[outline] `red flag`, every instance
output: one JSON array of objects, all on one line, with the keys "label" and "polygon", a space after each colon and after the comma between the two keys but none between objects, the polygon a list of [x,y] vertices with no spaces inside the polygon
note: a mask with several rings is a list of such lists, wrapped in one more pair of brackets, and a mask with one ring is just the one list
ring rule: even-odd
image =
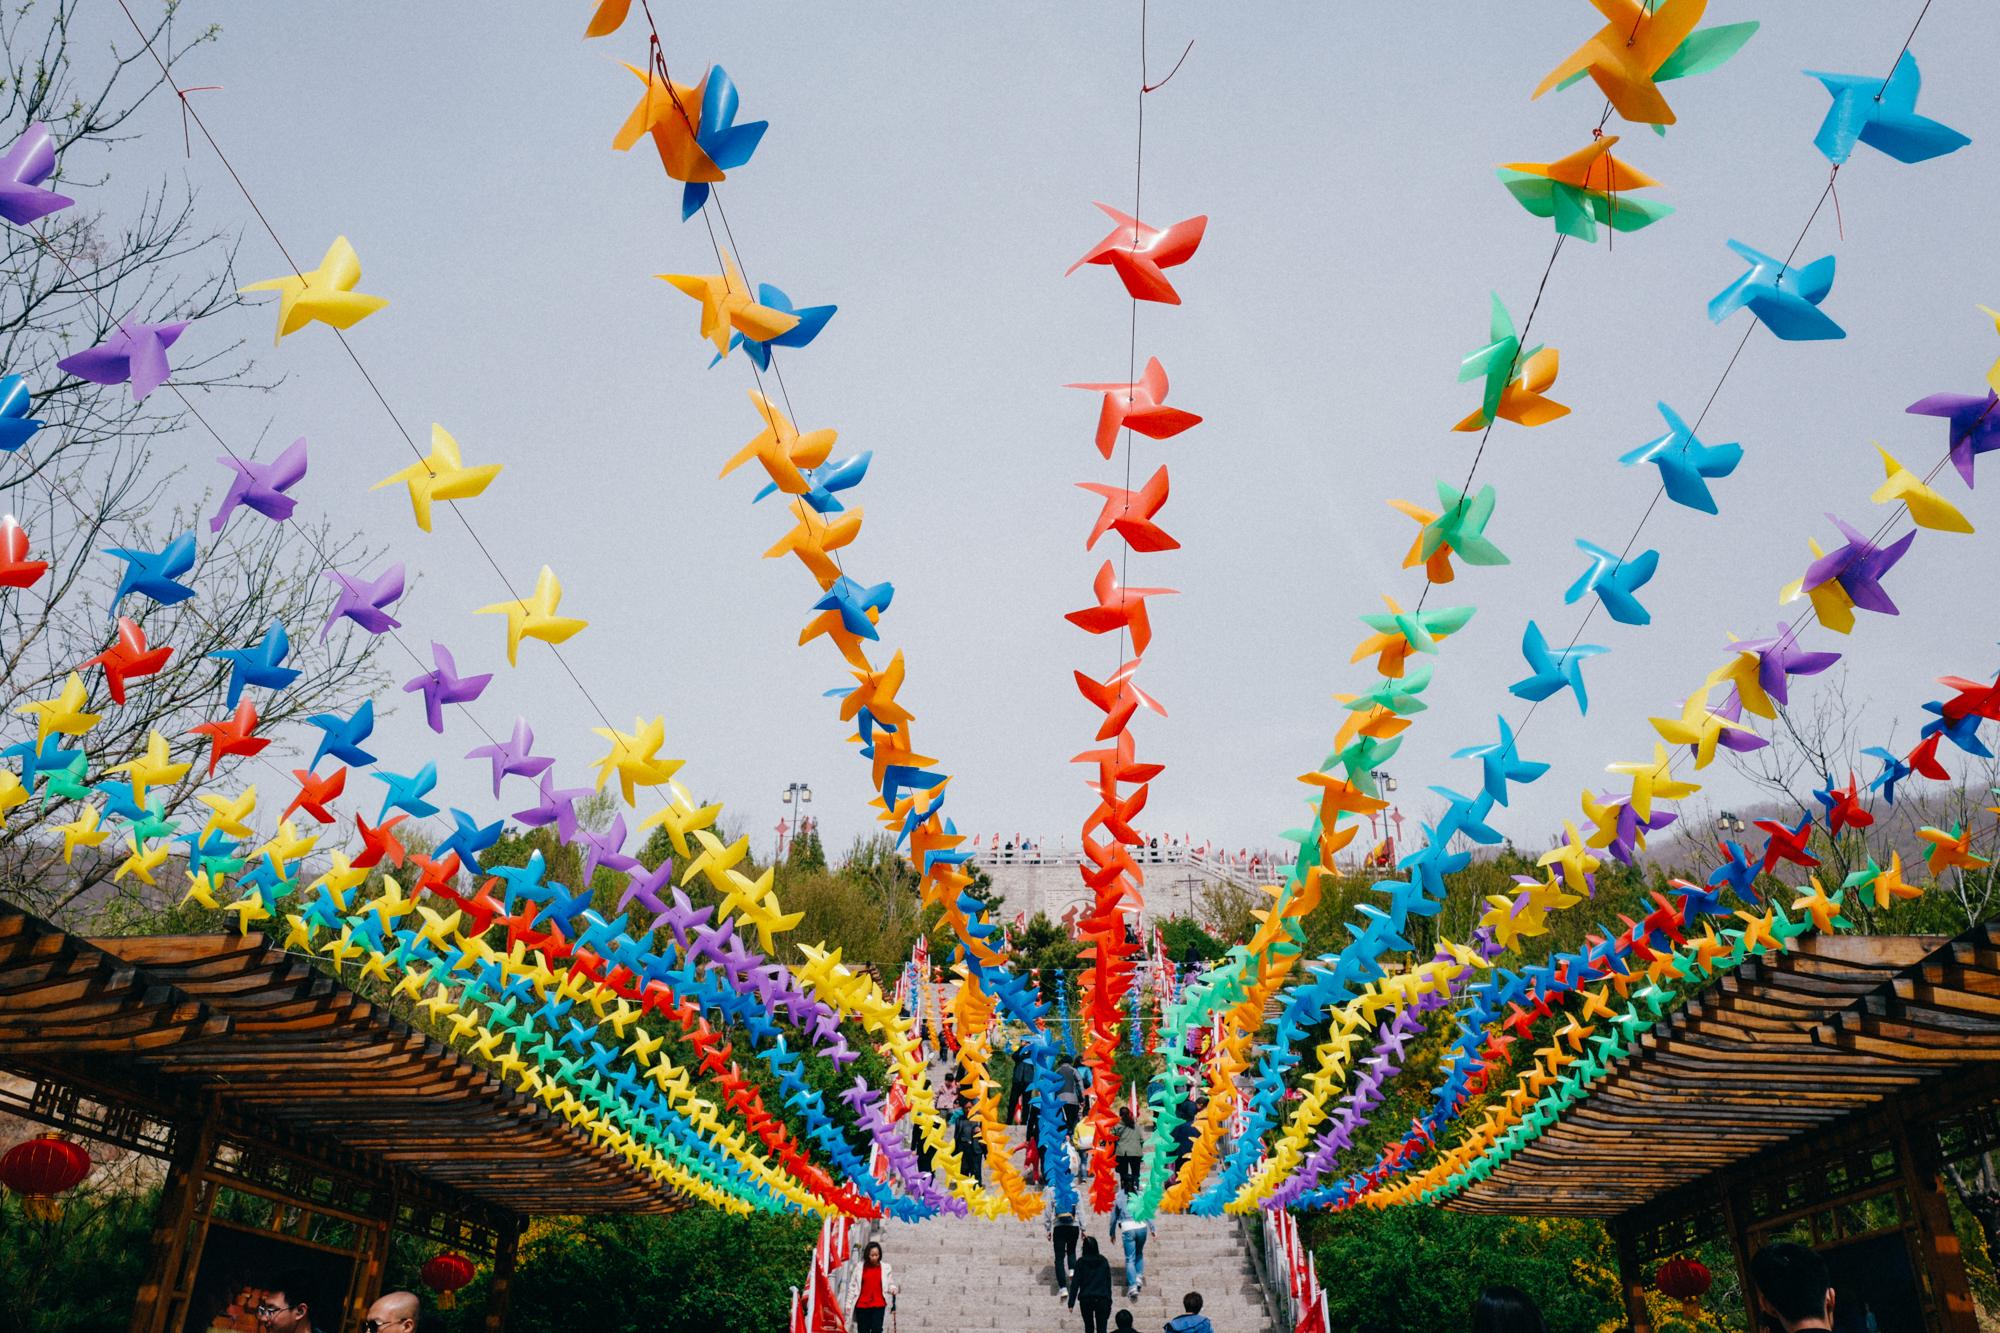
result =
[{"label": "red flag", "polygon": [[795,1287],[792,1291],[791,1313],[788,1325],[788,1333],[810,1333],[806,1321],[805,1303],[800,1292]]},{"label": "red flag", "polygon": [[839,1299],[830,1282],[826,1271],[816,1266],[814,1276],[814,1312],[810,1333],[847,1333],[847,1325],[841,1311]]},{"label": "red flag", "polygon": [[1320,1301],[1314,1300],[1296,1326],[1294,1333],[1327,1333],[1323,1307]]}]

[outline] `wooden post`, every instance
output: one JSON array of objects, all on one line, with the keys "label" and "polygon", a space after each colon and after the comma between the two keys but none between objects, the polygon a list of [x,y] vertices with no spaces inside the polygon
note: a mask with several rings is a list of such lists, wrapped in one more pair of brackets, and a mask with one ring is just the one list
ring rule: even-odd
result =
[{"label": "wooden post", "polygon": [[496,1238],[492,1277],[489,1285],[484,1324],[484,1333],[505,1333],[519,1237],[525,1226],[525,1218],[510,1216],[504,1220]]},{"label": "wooden post", "polygon": [[1759,1313],[1758,1300],[1750,1277],[1748,1236],[1743,1219],[1747,1209],[1747,1191],[1739,1182],[1727,1186],[1723,1200],[1724,1220],[1737,1272],[1738,1288],[1743,1300],[1746,1333],[1762,1333],[1763,1322]]},{"label": "wooden post", "polygon": [[1958,1239],[1953,1229],[1939,1174],[1928,1153],[1920,1164],[1916,1146],[1901,1115],[1893,1114],[1891,1128],[1904,1182],[1916,1220],[1919,1259],[1925,1266],[1943,1333],[1975,1333],[1978,1327]]},{"label": "wooden post", "polygon": [[398,1210],[398,1194],[396,1178],[392,1175],[383,1186],[380,1203],[381,1225],[373,1234],[354,1287],[355,1302],[349,1317],[357,1323],[370,1305],[381,1296],[386,1278],[386,1269],[390,1256]]},{"label": "wooden post", "polygon": [[163,1333],[175,1304],[175,1289],[182,1273],[192,1266],[187,1251],[198,1194],[214,1147],[215,1127],[219,1115],[196,1114],[176,1123],[174,1146],[161,1192],[150,1242],[151,1258],[136,1295],[129,1333]]},{"label": "wooden post", "polygon": [[1611,1222],[1610,1227],[1616,1246],[1620,1285],[1625,1305],[1628,1323],[1633,1333],[1653,1333],[1645,1292],[1645,1278],[1638,1257],[1630,1223],[1623,1216]]}]

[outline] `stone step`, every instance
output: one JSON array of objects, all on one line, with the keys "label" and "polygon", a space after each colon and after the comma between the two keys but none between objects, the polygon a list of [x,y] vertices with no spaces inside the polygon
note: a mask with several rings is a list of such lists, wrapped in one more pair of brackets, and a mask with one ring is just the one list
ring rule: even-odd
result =
[{"label": "stone step", "polygon": [[[896,1327],[906,1319],[914,1333],[1019,1333],[1077,1326],[1081,1320],[1055,1289],[1052,1244],[1040,1221],[953,1219],[911,1225],[887,1224],[877,1233],[900,1286]],[[1202,1292],[1206,1312],[1220,1333],[1273,1333],[1236,1221],[1175,1215],[1156,1219],[1146,1255],[1146,1282],[1136,1299],[1124,1293],[1123,1251],[1107,1241],[1108,1220],[1086,1211],[1078,1217],[1086,1236],[1094,1236],[1113,1269],[1114,1310],[1130,1310],[1139,1329],[1155,1330],[1182,1310],[1182,1297],[1189,1289]]]}]

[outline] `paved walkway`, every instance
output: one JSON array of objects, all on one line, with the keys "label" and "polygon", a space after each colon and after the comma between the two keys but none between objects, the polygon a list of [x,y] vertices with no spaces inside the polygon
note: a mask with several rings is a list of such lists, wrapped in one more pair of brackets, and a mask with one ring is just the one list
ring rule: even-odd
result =
[{"label": "paved walkway", "polygon": [[[886,1223],[878,1235],[900,1288],[895,1333],[993,1333],[994,1329],[1039,1333],[1081,1329],[1081,1316],[1056,1295],[1052,1249],[1040,1221],[986,1221],[945,1218],[913,1225]],[[1235,1218],[1159,1217],[1147,1246],[1144,1286],[1136,1302],[1124,1294],[1122,1251],[1108,1244],[1108,1218],[1085,1213],[1078,1219],[1113,1264],[1114,1312],[1131,1309],[1138,1333],[1157,1333],[1168,1318],[1181,1313],[1183,1294],[1199,1290],[1217,1333],[1273,1333]]]}]

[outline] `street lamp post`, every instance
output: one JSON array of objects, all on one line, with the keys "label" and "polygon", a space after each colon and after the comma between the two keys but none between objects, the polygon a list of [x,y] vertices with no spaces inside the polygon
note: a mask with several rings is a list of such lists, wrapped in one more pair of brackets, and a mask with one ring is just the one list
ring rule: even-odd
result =
[{"label": "street lamp post", "polygon": [[[797,782],[791,782],[781,795],[781,802],[789,806],[790,822],[795,830],[799,829],[798,804],[803,803],[811,803],[812,793],[808,784]],[[775,859],[782,860],[785,854],[782,835]]]}]

